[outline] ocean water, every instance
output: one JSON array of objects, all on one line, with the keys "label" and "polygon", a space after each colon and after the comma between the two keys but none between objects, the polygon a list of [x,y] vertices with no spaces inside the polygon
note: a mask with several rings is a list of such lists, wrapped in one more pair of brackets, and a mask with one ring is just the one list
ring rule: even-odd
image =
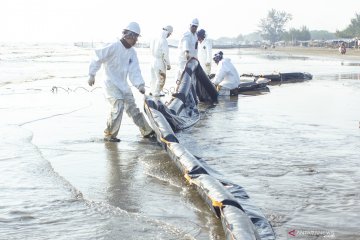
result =
[{"label": "ocean water", "polygon": [[[156,142],[144,139],[129,118],[125,115],[119,135],[122,141],[117,144],[102,142],[102,134],[109,109],[102,95],[100,71],[94,88],[87,86],[87,72],[92,49],[75,47],[71,44],[15,44],[1,43],[0,48],[0,239],[224,239],[221,223],[212,213],[194,189],[187,185],[172,161]],[[240,73],[268,74],[274,72],[309,72],[314,76],[312,81],[271,86],[269,94],[222,97],[216,106],[200,105],[201,121],[190,129],[179,133],[180,140],[193,154],[205,158],[210,165],[230,180],[244,187],[251,199],[263,212],[273,226],[278,239],[289,239],[291,230],[327,233],[328,239],[359,239],[360,183],[359,151],[360,147],[360,61],[331,58],[295,56],[257,50],[229,49],[223,51],[233,61]],[[148,87],[150,82],[150,57],[148,49],[137,49],[143,75]],[[173,69],[169,72],[165,88],[170,92],[175,85],[176,61],[176,50],[171,48],[170,53]],[[142,110],[142,95],[133,89],[138,105]]]}]

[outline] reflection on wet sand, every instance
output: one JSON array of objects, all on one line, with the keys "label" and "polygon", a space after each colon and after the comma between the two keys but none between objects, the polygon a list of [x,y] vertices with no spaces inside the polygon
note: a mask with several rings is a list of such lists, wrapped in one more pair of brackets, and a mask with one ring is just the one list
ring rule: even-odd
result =
[{"label": "reflection on wet sand", "polygon": [[121,153],[118,148],[118,144],[116,143],[104,142],[105,150],[107,158],[108,170],[108,186],[106,192],[109,203],[114,206],[119,207],[129,212],[139,212],[138,200],[134,198],[131,194],[133,190],[130,188],[133,186],[132,181],[134,177],[134,164],[133,159],[129,159],[128,156],[124,158],[121,158]]}]

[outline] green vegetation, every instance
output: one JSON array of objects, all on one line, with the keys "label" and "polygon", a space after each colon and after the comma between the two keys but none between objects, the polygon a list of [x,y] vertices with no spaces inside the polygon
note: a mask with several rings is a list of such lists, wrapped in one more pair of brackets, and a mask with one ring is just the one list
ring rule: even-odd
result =
[{"label": "green vegetation", "polygon": [[336,37],[335,33],[333,33],[323,30],[312,30],[311,32],[310,30],[311,38],[311,39],[316,40],[326,40],[335,39]]},{"label": "green vegetation", "polygon": [[355,18],[351,19],[351,23],[350,24],[347,28],[342,31],[336,31],[336,36],[342,38],[351,38],[360,37],[360,14],[355,13]]},{"label": "green vegetation", "polygon": [[355,17],[351,19],[350,25],[345,29],[341,31],[336,31],[336,33],[332,33],[324,30],[314,30],[310,31],[307,26],[303,26],[299,29],[291,28],[287,31],[285,29],[285,25],[292,19],[292,15],[288,13],[275,10],[276,9],[271,9],[268,13],[267,17],[260,20],[259,31],[246,35],[239,34],[236,38],[224,37],[218,39],[214,41],[214,43],[221,44],[237,44],[242,43],[242,44],[259,42],[266,40],[272,44],[281,40],[287,42],[291,42],[315,40],[329,40],[337,38],[351,38],[360,37],[360,14],[356,13]]},{"label": "green vegetation", "polygon": [[311,39],[311,35],[310,32],[306,26],[304,26],[300,29],[291,28],[288,32],[284,32],[282,38],[282,40],[287,41],[306,41]]},{"label": "green vegetation", "polygon": [[272,9],[268,12],[268,16],[265,18],[260,20],[260,26],[259,24],[261,36],[266,40],[268,40],[272,43],[274,43],[282,39],[283,33],[285,32],[285,28],[286,23],[292,19],[292,15],[285,12],[281,12],[274,9]]}]

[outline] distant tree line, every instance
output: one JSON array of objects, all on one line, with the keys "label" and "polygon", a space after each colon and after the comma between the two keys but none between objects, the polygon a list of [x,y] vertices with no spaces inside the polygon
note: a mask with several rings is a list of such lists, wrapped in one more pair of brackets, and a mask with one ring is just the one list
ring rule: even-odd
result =
[{"label": "distant tree line", "polygon": [[272,43],[281,40],[288,41],[292,41],[296,40],[301,41],[305,41],[313,39],[323,40],[335,37],[344,38],[354,38],[360,36],[360,15],[356,14],[355,18],[351,19],[351,23],[346,29],[342,31],[338,31],[334,34],[330,33],[326,31],[316,31],[310,32],[308,28],[304,26],[299,29],[292,28],[288,31],[285,31],[285,27],[286,23],[292,19],[291,15],[285,12],[278,11],[272,8],[268,13],[267,17],[260,20],[260,33],[264,40],[268,40]]},{"label": "distant tree line", "polygon": [[351,19],[351,22],[349,26],[345,29],[341,31],[336,31],[336,36],[343,38],[349,38],[360,37],[360,14],[357,14],[356,12],[355,18]]},{"label": "distant tree line", "polygon": [[292,28],[287,31],[285,29],[286,24],[292,19],[292,15],[288,13],[271,9],[268,13],[267,17],[260,20],[259,31],[246,35],[239,35],[235,38],[223,37],[216,40],[214,42],[231,43],[235,43],[247,41],[249,42],[265,40],[269,41],[272,44],[276,42],[281,40],[289,42],[292,41],[324,40],[328,40],[336,38],[351,38],[360,37],[360,14],[356,13],[355,18],[351,19],[351,22],[347,28],[341,31],[337,31],[333,33],[323,30],[316,30],[310,31],[307,26],[303,26],[299,29]]},{"label": "distant tree line", "polygon": [[311,34],[309,30],[306,26],[304,26],[300,29],[291,28],[289,31],[285,31],[282,36],[282,40],[287,41],[296,41],[294,40],[302,41],[306,41],[311,39]]}]

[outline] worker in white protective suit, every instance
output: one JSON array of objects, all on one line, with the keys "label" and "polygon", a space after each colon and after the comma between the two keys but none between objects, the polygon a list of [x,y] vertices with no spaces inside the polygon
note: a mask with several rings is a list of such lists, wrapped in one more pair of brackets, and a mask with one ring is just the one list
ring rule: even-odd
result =
[{"label": "worker in white protective suit", "polygon": [[151,66],[151,95],[156,97],[165,96],[162,92],[166,79],[166,70],[170,70],[171,66],[169,56],[169,48],[167,38],[172,34],[173,30],[173,26],[167,25],[169,26],[164,27],[160,37],[161,38],[153,40],[150,44],[150,48],[151,52],[153,58]]},{"label": "worker in white protective suit", "polygon": [[215,85],[219,95],[230,95],[230,90],[237,89],[240,83],[240,77],[237,70],[236,69],[229,58],[223,58],[223,53],[224,52],[220,51],[214,55],[213,59],[214,61],[218,66],[215,76],[211,81]]},{"label": "worker in white protective suit", "polygon": [[145,137],[149,137],[154,133],[143,115],[139,110],[136,105],[134,97],[130,87],[127,81],[128,76],[133,86],[135,86],[143,95],[145,92],[144,81],[141,72],[136,52],[133,46],[135,45],[140,34],[140,28],[138,23],[134,22],[130,22],[123,30],[121,39],[102,48],[95,50],[95,58],[90,62],[88,83],[91,87],[95,82],[95,75],[102,65],[104,68],[106,77],[103,83],[103,87],[105,91],[105,96],[111,107],[111,111],[107,121],[107,125],[104,131],[104,141],[117,142],[121,141],[117,137],[121,124],[124,109],[129,116],[139,128],[141,133]]},{"label": "worker in white protective suit", "polygon": [[199,21],[196,17],[195,19],[193,19],[187,32],[183,34],[178,46],[179,52],[178,63],[178,67],[177,80],[179,80],[188,60],[194,57],[197,58],[197,53],[198,43],[196,33],[197,29],[199,25]]},{"label": "worker in white protective suit", "polygon": [[197,33],[198,43],[199,41],[198,48],[198,59],[200,63],[201,66],[207,75],[210,75],[211,71],[212,53],[212,42],[207,38],[206,33],[204,29],[200,29]]}]

